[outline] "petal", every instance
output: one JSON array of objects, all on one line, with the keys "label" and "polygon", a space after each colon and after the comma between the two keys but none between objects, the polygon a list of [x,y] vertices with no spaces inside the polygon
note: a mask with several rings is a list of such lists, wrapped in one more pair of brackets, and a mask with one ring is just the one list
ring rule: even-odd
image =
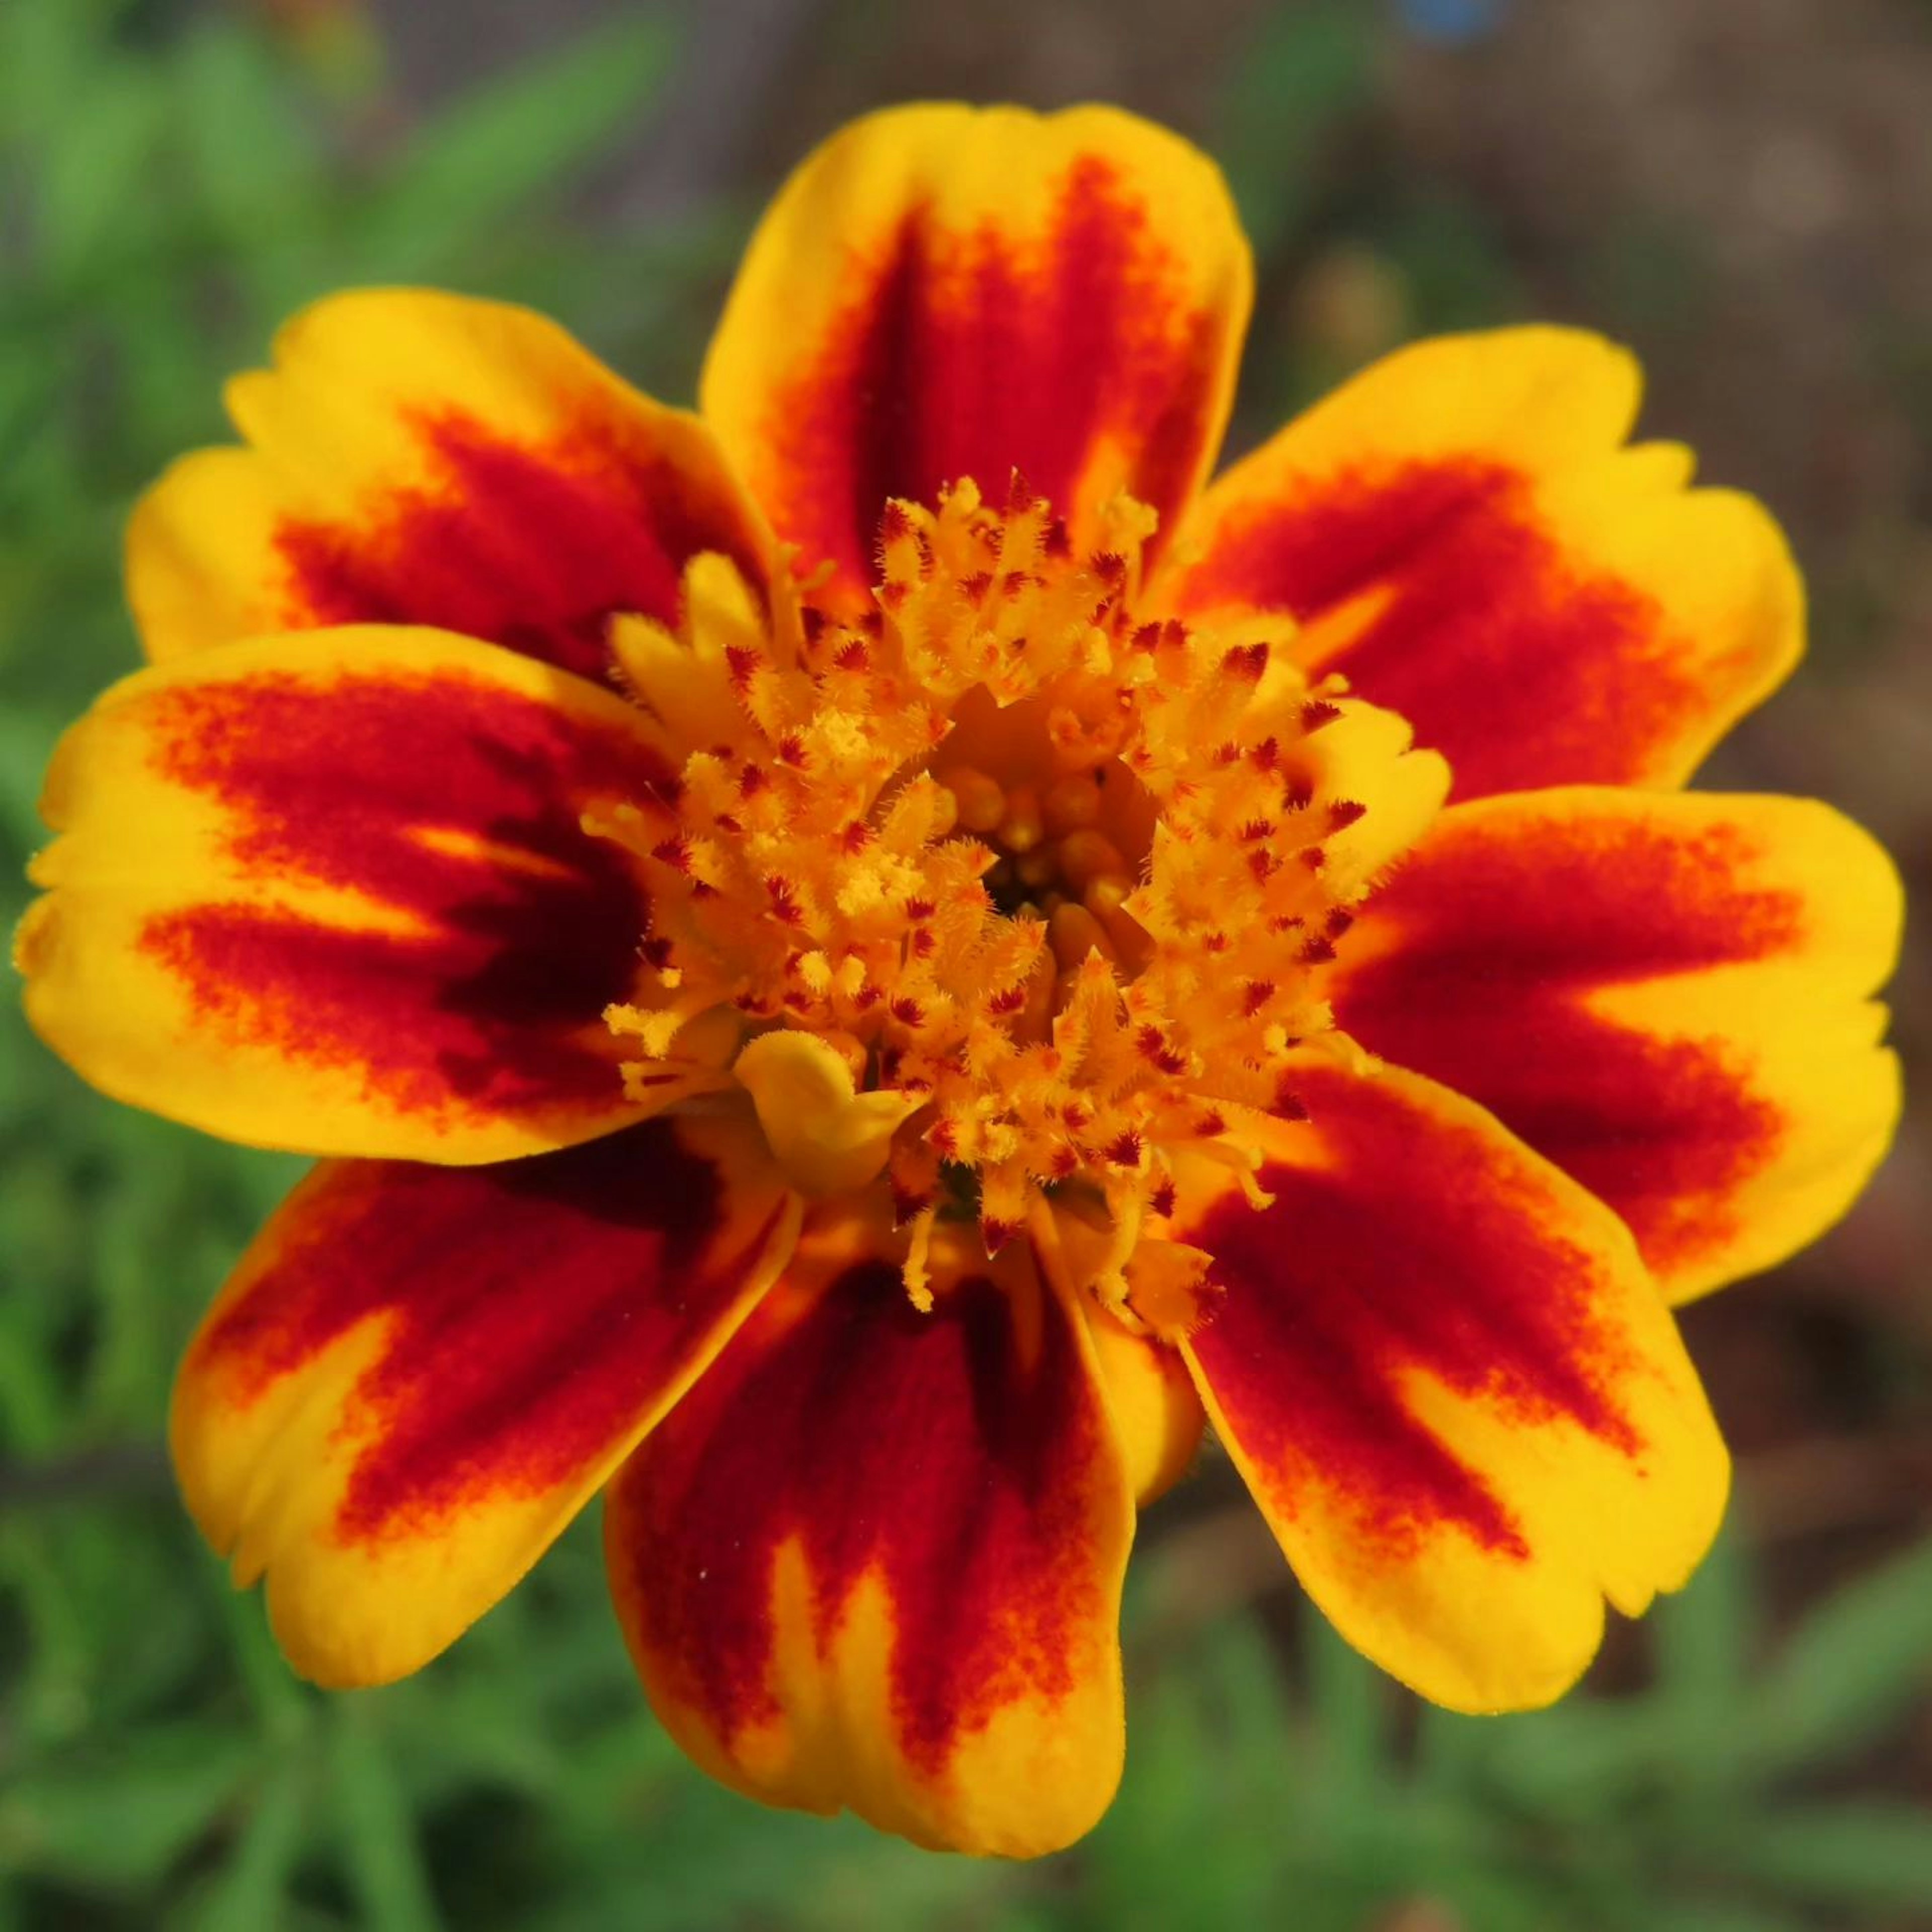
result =
[{"label": "petal", "polygon": [[1177,1349],[1151,1335],[1130,1330],[1097,1304],[1090,1295],[1081,1295],[1075,1304],[1087,1323],[1114,1433],[1120,1443],[1136,1501],[1142,1508],[1166,1492],[1186,1473],[1198,1449],[1207,1418],[1184,1360]]},{"label": "petal", "polygon": [[355,628],[230,645],[135,675],[110,689],[62,743],[49,775],[42,811],[60,836],[32,868],[48,896],[31,908],[16,942],[30,1018],[48,1042],[107,1093],[233,1139],[310,1151],[464,1161],[500,1159],[583,1138],[631,1120],[603,1008],[634,993],[649,902],[622,850],[581,827],[585,806],[616,800],[650,804],[670,769],[643,715],[614,695],[527,658],[437,632]]},{"label": "petal", "polygon": [[507,1592],[704,1366],[777,1270],[796,1229],[796,1211],[742,1125],[655,1120],[577,1149],[501,1165],[453,1169],[400,1162],[342,1162],[318,1167],[259,1237],[203,1324],[178,1378],[172,1424],[172,1454],[187,1502],[209,1542],[230,1558],[238,1587],[265,1575],[270,1621],[289,1660],[302,1674],[332,1686],[383,1682],[415,1670]]},{"label": "petal", "polygon": [[1346,676],[1360,695],[1402,712],[1456,770],[1456,798],[1564,783],[1680,784],[1732,722],[1781,681],[1802,650],[1802,589],[1779,530],[1760,505],[1726,490],[1687,490],[1688,455],[1672,446],[1621,447],[1636,412],[1640,380],[1632,358],[1591,334],[1555,328],[1524,328],[1428,341],[1378,362],[1217,480],[1188,522],[1166,595],[1184,615],[1232,605],[1293,614],[1304,663]]},{"label": "petal", "polygon": [[548,320],[512,307],[428,292],[372,290],[334,296],[304,310],[277,335],[274,368],[240,376],[228,388],[228,407],[248,447],[204,450],[176,464],[137,507],[127,544],[129,595],[149,654],[156,659],[270,632],[365,622],[432,626],[502,644],[593,677],[608,671],[604,632],[613,612],[676,621],[683,564],[700,550],[729,554],[754,583],[763,582],[769,538],[702,424],[635,392]]},{"label": "petal", "polygon": [[1408,1073],[1312,1064],[1298,1078],[1310,1121],[1274,1126],[1259,1180],[1274,1203],[1260,1213],[1223,1181],[1181,1202],[1185,1238],[1213,1253],[1226,1300],[1186,1344],[1210,1416],[1305,1588],[1349,1641],[1420,1694],[1458,1709],[1490,1710],[1544,1704],[1574,1682],[1599,1645],[1604,1598],[1629,1615],[1684,1580],[1714,1535],[1726,1495],[1727,1459],[1671,1317],[1616,1217],[1466,1101]]},{"label": "petal", "polygon": [[794,174],[755,235],[713,341],[700,387],[703,410],[783,537],[802,547],[806,566],[831,559],[844,591],[861,592],[872,582],[878,520],[890,497],[933,502],[940,487],[968,475],[998,498],[1016,467],[1083,533],[1101,503],[1124,488],[1172,521],[1199,485],[1225,425],[1252,286],[1250,255],[1222,178],[1206,158],[1168,132],[1110,109],[1084,107],[1042,118],[1018,109],[922,106],[875,113],[836,134]]},{"label": "petal", "polygon": [[1826,806],[1782,798],[1642,795],[1579,788],[1485,801],[1451,809],[1370,906],[1344,946],[1330,989],[1338,1022],[1372,1051],[1470,1096],[1621,1214],[1666,1292],[1680,1299],[1775,1262],[1813,1238],[1847,1209],[1888,1146],[1900,1108],[1896,1059],[1879,1046],[1886,1014],[1867,999],[1891,972],[1904,910],[1898,875],[1875,842]]},{"label": "petal", "polygon": [[1082,1326],[1028,1266],[935,1255],[932,1311],[915,1310],[875,1228],[810,1224],[795,1264],[676,1413],[626,1466],[610,1491],[606,1540],[618,1612],[654,1709],[697,1762],[735,1789],[768,1802],[829,1814],[848,1806],[878,1826],[934,1846],[1024,1856],[1059,1848],[1089,1828],[1112,1796],[1124,1740],[1117,1616],[1134,1510]]}]

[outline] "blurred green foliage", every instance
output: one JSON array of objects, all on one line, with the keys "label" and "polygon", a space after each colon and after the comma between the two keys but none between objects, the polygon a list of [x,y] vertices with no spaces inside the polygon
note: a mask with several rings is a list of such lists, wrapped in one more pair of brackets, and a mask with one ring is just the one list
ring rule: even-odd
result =
[{"label": "blurred green foliage", "polygon": [[[998,1927],[1011,1932],[1112,1932],[1209,1924],[1712,1932],[1932,1923],[1932,1833],[1918,1809],[1875,1798],[1845,1777],[1892,1733],[1932,1671],[1932,1548],[1861,1579],[1773,1642],[1759,1628],[1750,1558],[1733,1542],[1648,1626],[1648,1688],[1487,1723],[1419,1709],[1308,1617],[1291,1643],[1252,1613],[1172,1615],[1191,1599],[1185,1542],[1150,1536],[1129,1606],[1132,1750],[1120,1802],[1091,1840],[1064,1858],[1022,1870],[926,1856],[856,1826],[764,1813],[689,1769],[642,1706],[605,1604],[593,1526],[580,1525],[525,1586],[438,1665],[389,1691],[324,1698],[293,1681],[267,1640],[256,1600],[233,1596],[174,1503],[160,1441],[171,1369],[200,1305],[293,1172],[98,1101],[38,1048],[10,1011],[0,1048],[0,1932],[601,1928]],[[353,12],[321,38],[227,10],[50,0],[0,10],[0,913],[18,914],[38,777],[59,727],[134,658],[117,581],[118,530],[132,495],[172,454],[218,435],[220,377],[257,357],[274,320],[327,286],[405,278],[529,301],[560,314],[634,374],[676,386],[695,361],[691,303],[729,264],[742,210],[620,241],[567,212],[566,188],[649,112],[676,52],[658,16],[638,10],[420,121],[403,116]],[[1253,374],[1270,410],[1404,333],[1509,314],[1516,291],[1480,214],[1425,185],[1381,181],[1370,252],[1329,181],[1334,143],[1360,108],[1372,64],[1366,10],[1324,0],[1278,16],[1228,94],[1225,154],[1262,250],[1264,290],[1296,279],[1288,350],[1264,334]]]}]

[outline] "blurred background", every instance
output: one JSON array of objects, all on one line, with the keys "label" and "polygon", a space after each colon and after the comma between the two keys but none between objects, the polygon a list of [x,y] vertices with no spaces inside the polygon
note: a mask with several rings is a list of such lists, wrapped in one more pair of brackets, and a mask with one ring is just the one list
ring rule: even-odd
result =
[{"label": "blurred background", "polygon": [[[1709,477],[1763,494],[1790,528],[1814,594],[1810,662],[1708,771],[1707,784],[1826,795],[1886,838],[1925,904],[1932,856],[1932,4],[1916,0],[980,0],[949,8],[861,0],[0,0],[0,916],[18,914],[39,775],[58,729],[136,656],[117,582],[119,529],[133,495],[173,453],[224,435],[217,389],[292,308],[335,286],[407,280],[535,303],[658,394],[688,400],[710,322],[760,202],[805,149],[855,111],[912,97],[1114,100],[1180,128],[1225,164],[1260,256],[1261,292],[1232,445],[1244,448],[1335,379],[1412,334],[1539,316],[1587,322],[1634,343],[1652,375],[1650,423],[1699,447]],[[295,1166],[219,1147],[95,1098],[0,1013],[0,1932],[272,1932],[954,1928],[1030,1932],[1277,1925],[1316,1932],[1901,1932],[1932,1927],[1932,1222],[1927,1178],[1928,950],[1918,937],[1898,979],[1899,1031],[1918,1096],[1894,1159],[1851,1220],[1796,1263],[1688,1312],[1686,1328],[1740,1464],[1731,1529],[1690,1591],[1612,1637],[1584,1690],[1551,1713],[1482,1722],[1424,1709],[1352,1657],[1307,1610],[1226,1466],[1211,1462],[1145,1524],[1129,1600],[1130,1758],[1114,1810],[1076,1851],[1020,1869],[920,1854],[860,1827],[762,1812],[692,1771],[649,1718],[606,1606],[591,1520],[449,1656],[394,1690],[325,1699],[293,1681],[176,1504],[160,1441],[172,1367],[197,1312]]]}]

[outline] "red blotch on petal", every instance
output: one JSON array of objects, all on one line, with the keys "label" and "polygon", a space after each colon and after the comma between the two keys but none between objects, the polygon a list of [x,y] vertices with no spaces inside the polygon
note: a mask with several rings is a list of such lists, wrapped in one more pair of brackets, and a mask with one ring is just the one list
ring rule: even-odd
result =
[{"label": "red blotch on petal", "polygon": [[1494,1143],[1466,1129],[1424,1121],[1399,1099],[1313,1066],[1297,1079],[1322,1145],[1318,1168],[1268,1162],[1257,1178],[1275,1204],[1258,1213],[1236,1195],[1186,1235],[1214,1256],[1213,1278],[1228,1291],[1216,1317],[1192,1339],[1204,1376],[1279,1514],[1292,1517],[1300,1491],[1342,1498],[1362,1532],[1395,1557],[1410,1555],[1422,1537],[1450,1528],[1495,1553],[1524,1558],[1528,1550],[1509,1510],[1415,1411],[1410,1382],[1420,1376],[1530,1427],[1562,1415],[1628,1454],[1640,1449],[1613,1396],[1625,1363],[1588,1305],[1595,1271],[1590,1257],[1549,1234],[1524,1202],[1519,1172],[1502,1167]]},{"label": "red blotch on petal", "polygon": [[1654,596],[1567,552],[1541,524],[1529,478],[1508,466],[1466,458],[1347,472],[1232,515],[1182,593],[1190,610],[1221,601],[1288,610],[1311,624],[1367,592],[1377,600],[1366,623],[1322,667],[1343,674],[1359,695],[1407,717],[1421,743],[1443,752],[1453,767],[1455,797],[1570,782],[1637,783],[1649,776],[1658,746],[1676,742],[1685,717],[1702,715],[1712,680],[1724,682],[1724,667],[1694,666]]},{"label": "red blotch on petal", "polygon": [[366,1322],[382,1321],[381,1351],[348,1396],[338,1430],[359,1444],[334,1532],[344,1542],[428,1534],[484,1497],[532,1496],[574,1479],[611,1448],[708,1345],[771,1234],[771,1224],[728,1226],[722,1180],[713,1163],[687,1149],[669,1124],[655,1120],[562,1153],[473,1168],[389,1162],[340,1162],[323,1169],[285,1211],[273,1258],[198,1338],[183,1376],[208,1382],[229,1407],[247,1408]]},{"label": "red blotch on petal", "polygon": [[812,1577],[812,1629],[821,1658],[829,1654],[856,1586],[875,1574],[889,1596],[895,1631],[887,1670],[895,1737],[913,1765],[930,1773],[1012,1700],[1052,1702],[1070,1694],[1088,1634],[1106,1609],[1095,1534],[1095,1486],[1111,1468],[1104,1421],[1063,1311],[1049,1304],[1029,1360],[1008,1292],[984,1278],[958,1282],[928,1314],[912,1306],[896,1267],[867,1263],[813,1293],[779,1288],[617,1479],[611,1547],[655,1694],[698,1712],[724,1743],[782,1714],[768,1676],[776,1641],[771,1588],[781,1546],[796,1540]]},{"label": "red blotch on petal", "polygon": [[148,920],[141,946],[186,986],[198,1019],[236,1040],[314,1065],[364,1069],[367,1087],[401,1110],[480,1114],[603,1095],[617,1079],[602,1010],[633,990],[649,899],[616,845],[584,833],[578,814],[592,796],[646,800],[670,782],[658,761],[627,734],[593,727],[546,704],[458,674],[386,673],[322,684],[285,673],[173,689],[158,700],[154,760],[171,782],[215,801],[228,816],[226,860],[255,889],[340,888],[371,901],[367,925],[256,897],[185,906]]},{"label": "red blotch on petal", "polygon": [[1625,819],[1524,819],[1489,837],[1453,821],[1374,900],[1366,922],[1393,918],[1402,930],[1400,944],[1334,982],[1337,1021],[1372,1051],[1478,1100],[1524,1140],[1612,1206],[1630,1227],[1652,1268],[1672,1270],[1736,1238],[1734,1190],[1777,1157],[1789,1129],[1780,1112],[1753,1093],[1749,1067],[1732,1063],[1720,1042],[1658,1040],[1591,1012],[1588,997],[1595,988],[1778,956],[1801,942],[1804,909],[1798,895],[1750,884],[1754,850],[1734,828],[1708,826],[1690,838]]},{"label": "red blotch on petal", "polygon": [[700,550],[728,554],[754,587],[764,580],[758,543],[728,484],[672,459],[642,424],[587,406],[568,432],[541,444],[520,446],[459,412],[425,415],[414,422],[433,478],[421,486],[373,491],[352,520],[285,518],[274,538],[286,574],[283,620],[291,628],[364,622],[432,626],[496,644],[597,680],[610,668],[605,634],[613,614],[638,614],[674,625],[680,609],[682,568]]},{"label": "red blotch on petal", "polygon": [[964,236],[943,228],[926,206],[911,209],[871,266],[856,271],[864,284],[831,328],[821,352],[778,394],[769,418],[776,472],[767,486],[775,523],[811,557],[831,556],[854,588],[870,580],[880,505],[896,497],[932,504],[941,486],[970,476],[990,491],[1021,470],[1028,492],[1078,511],[1083,471],[1102,440],[1132,452],[1124,486],[1170,524],[1192,487],[1216,422],[1213,407],[1223,352],[1222,317],[1184,305],[1184,271],[1151,230],[1146,208],[1105,157],[1087,154],[1066,171],[1045,236],[1021,242],[990,225]]}]

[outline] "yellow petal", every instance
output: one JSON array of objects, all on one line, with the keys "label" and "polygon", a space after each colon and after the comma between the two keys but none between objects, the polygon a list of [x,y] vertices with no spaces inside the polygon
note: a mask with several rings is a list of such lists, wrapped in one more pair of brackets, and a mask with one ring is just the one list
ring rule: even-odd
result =
[{"label": "yellow petal", "polygon": [[1076,544],[1091,541],[1103,503],[1124,489],[1171,523],[1190,498],[1214,456],[1225,423],[1251,295],[1251,262],[1223,182],[1210,162],[1173,134],[1111,109],[1085,106],[1044,117],[1017,109],[917,105],[878,112],[845,128],[802,164],[767,213],[747,253],[712,346],[700,388],[703,410],[783,537],[801,547],[804,566],[834,563],[833,592],[858,598],[872,583],[878,521],[892,496],[933,503],[940,487],[969,476],[1000,500],[1016,468],[1071,522]]},{"label": "yellow petal", "polygon": [[234,1140],[308,1151],[464,1162],[501,1159],[590,1137],[634,1119],[603,1011],[636,989],[650,901],[622,849],[583,830],[585,809],[619,800],[650,806],[674,768],[644,716],[611,694],[531,659],[438,632],[355,628],[224,646],[134,676],[110,689],[62,742],[48,777],[42,811],[59,836],[31,868],[47,896],[31,908],[16,941],[30,1021],[52,1047],[106,1093]]},{"label": "yellow petal", "polygon": [[1273,1204],[1258,1212],[1225,1172],[1188,1178],[1174,1223],[1214,1256],[1226,1294],[1217,1312],[1184,1343],[1210,1415],[1306,1589],[1351,1642],[1424,1696],[1467,1711],[1542,1705],[1574,1683],[1598,1647],[1606,1600],[1628,1615],[1685,1580],[1714,1534],[1727,1492],[1727,1458],[1669,1312],[1617,1218],[1470,1103],[1432,1083],[1387,1067],[1348,1072],[1312,1058],[1295,1081],[1311,1118],[1271,1128],[1258,1180]]},{"label": "yellow petal", "polygon": [[1090,1827],[1114,1792],[1124,1738],[1117,1618],[1134,1509],[1082,1324],[1010,1249],[996,1268],[936,1241],[930,1312],[912,1306],[884,1220],[825,1210],[808,1227],[797,1259],[752,1322],[611,1486],[606,1542],[619,1616],[655,1710],[698,1764],[736,1789],[770,1803],[826,1813],[848,1807],[878,1826],[931,1846],[1018,1856],[1058,1850]]},{"label": "yellow petal", "polygon": [[1186,1473],[1197,1453],[1205,1426],[1205,1414],[1178,1348],[1149,1334],[1132,1331],[1086,1295],[1076,1303],[1088,1327],[1097,1366],[1137,1502],[1143,1508],[1163,1494]]},{"label": "yellow petal", "polygon": [[1338,1022],[1372,1051],[1465,1093],[1619,1213],[1666,1292],[1681,1300],[1779,1261],[1815,1237],[1850,1207],[1891,1141],[1900,1097],[1896,1057],[1880,1045],[1885,1010],[1870,1000],[1896,961],[1904,910],[1897,872],[1876,842],[1829,808],[1805,800],[1571,788],[1482,801],[1448,812],[1348,936],[1330,987]]},{"label": "yellow petal", "polygon": [[595,678],[608,672],[607,628],[614,613],[676,620],[683,565],[700,550],[729,554],[752,583],[764,581],[770,540],[702,424],[631,389],[553,323],[523,309],[428,291],[378,289],[334,296],[297,315],[276,337],[274,368],[236,378],[226,400],[247,446],[203,450],[175,464],[137,507],[127,541],[129,596],[150,656],[158,659],[272,631],[356,623],[427,625],[498,643]]},{"label": "yellow petal", "polygon": [[1783,680],[1803,646],[1803,589],[1778,527],[1758,503],[1728,491],[1684,490],[1688,464],[1681,448],[1622,448],[1636,410],[1640,375],[1628,353],[1581,331],[1532,326],[1425,341],[1376,363],[1217,480],[1184,527],[1161,593],[1187,615],[1226,607],[1292,614],[1301,627],[1295,649],[1305,665],[1345,675],[1359,695],[1401,713],[1455,768],[1455,798],[1578,782],[1672,786],[1684,781],[1731,724]]},{"label": "yellow petal", "polygon": [[579,1148],[505,1165],[455,1168],[394,1162],[341,1162],[319,1167],[261,1234],[202,1324],[176,1382],[172,1449],[186,1501],[209,1542],[231,1559],[238,1586],[265,1576],[271,1624],[293,1666],[330,1685],[376,1684],[406,1674],[442,1649],[513,1585],[704,1367],[772,1279],[796,1234],[796,1210],[746,1122],[656,1120]]}]

